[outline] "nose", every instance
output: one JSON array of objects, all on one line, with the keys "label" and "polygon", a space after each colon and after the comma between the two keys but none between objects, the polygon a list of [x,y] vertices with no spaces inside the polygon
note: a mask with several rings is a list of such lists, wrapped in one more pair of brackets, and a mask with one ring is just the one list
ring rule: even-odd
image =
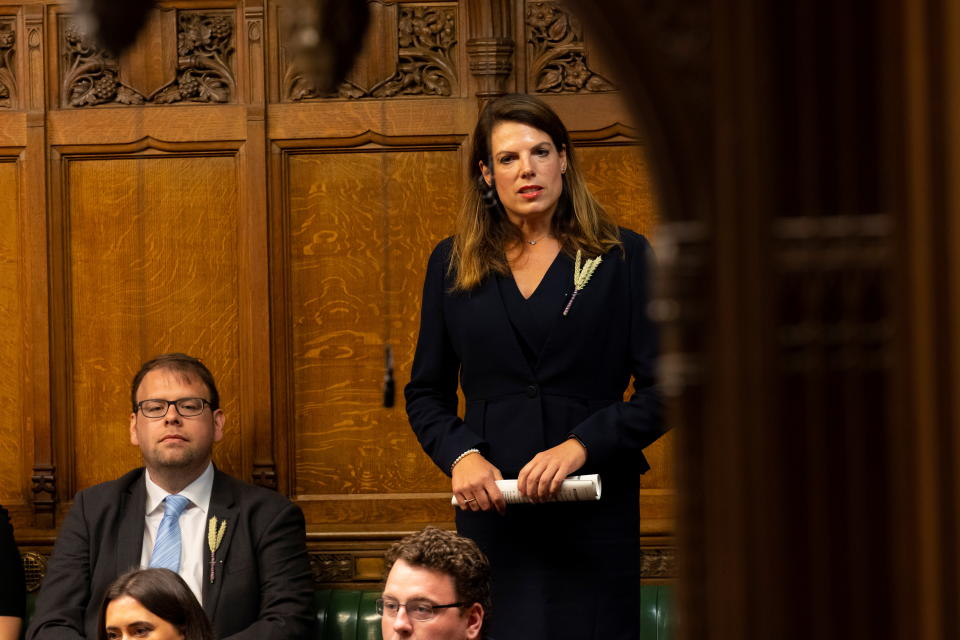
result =
[{"label": "nose", "polygon": [[167,423],[180,423],[180,415],[174,403],[170,403],[167,408],[167,411],[164,417],[164,421]]},{"label": "nose", "polygon": [[393,623],[393,630],[402,637],[406,637],[406,634],[412,633],[412,625],[406,611],[406,606],[400,608],[395,617]]},{"label": "nose", "polygon": [[524,154],[519,158],[521,177],[527,178],[532,177],[535,173],[532,162],[531,156],[528,154]]}]

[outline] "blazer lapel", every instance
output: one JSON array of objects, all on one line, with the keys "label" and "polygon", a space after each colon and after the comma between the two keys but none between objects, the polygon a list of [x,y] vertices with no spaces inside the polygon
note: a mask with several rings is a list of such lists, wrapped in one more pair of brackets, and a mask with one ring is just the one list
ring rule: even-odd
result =
[{"label": "blazer lapel", "polygon": [[[540,353],[536,365],[536,369],[539,373],[544,365],[549,362],[555,353],[560,353],[569,348],[571,336],[588,330],[584,325],[588,322],[589,313],[585,313],[584,306],[593,303],[596,299],[593,293],[599,288],[599,281],[605,278],[614,265],[607,264],[612,253],[608,251],[587,286],[578,295],[567,316],[562,316],[563,308],[574,290],[573,277],[574,261],[562,252],[558,259],[563,263],[557,266],[562,270],[567,297],[556,313],[560,316],[551,329]],[[584,300],[590,284],[594,285],[590,292],[590,299]]]},{"label": "blazer lapel", "polygon": [[116,563],[118,574],[140,566],[145,525],[146,494],[145,477],[143,473],[129,485],[126,491],[121,494],[121,503],[120,507],[121,519],[118,533],[116,553]]},{"label": "blazer lapel", "polygon": [[[203,542],[204,553],[203,592],[203,607],[209,619],[213,620],[217,609],[219,598],[226,575],[224,570],[233,535],[237,528],[239,507],[237,505],[236,498],[228,476],[216,469]],[[227,522],[225,534],[214,554],[215,563],[213,568],[214,578],[211,583],[211,552],[208,545],[210,530],[210,519],[215,516],[219,527],[223,521]]]},{"label": "blazer lapel", "polygon": [[501,327],[498,334],[510,336],[504,340],[510,345],[514,356],[507,359],[512,362],[521,363],[525,373],[532,377],[534,372],[531,368],[528,360],[524,353],[519,341],[520,339],[509,317],[501,290],[498,276],[492,275],[487,278],[482,286],[480,293],[490,299],[486,306],[492,310],[495,323]]}]

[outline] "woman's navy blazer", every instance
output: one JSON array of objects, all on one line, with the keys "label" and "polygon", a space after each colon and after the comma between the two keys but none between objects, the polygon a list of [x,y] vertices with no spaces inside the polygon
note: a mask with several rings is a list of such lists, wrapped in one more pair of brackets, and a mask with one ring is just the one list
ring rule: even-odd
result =
[{"label": "woman's navy blazer", "polygon": [[[650,247],[643,236],[622,228],[623,251],[615,248],[606,254],[587,285],[578,293],[568,315],[558,319],[534,365],[526,358],[510,321],[495,277],[489,277],[470,292],[451,292],[452,278],[448,271],[452,238],[439,243],[429,259],[423,294],[420,333],[410,381],[404,390],[409,420],[424,450],[447,475],[453,462],[462,452],[475,447],[508,478],[514,477],[534,455],[575,435],[587,447],[588,459],[580,473],[603,473],[605,483],[619,475],[618,481],[628,482],[649,468],[641,450],[664,433],[661,398],[655,384],[654,368],[657,351],[657,331],[648,316]],[[457,417],[457,376],[467,402],[463,419]],[[568,297],[573,290],[573,262],[567,255],[560,256],[570,284]],[[628,402],[622,399],[632,376],[635,390]],[[562,314],[566,298],[558,301],[557,314]]]}]

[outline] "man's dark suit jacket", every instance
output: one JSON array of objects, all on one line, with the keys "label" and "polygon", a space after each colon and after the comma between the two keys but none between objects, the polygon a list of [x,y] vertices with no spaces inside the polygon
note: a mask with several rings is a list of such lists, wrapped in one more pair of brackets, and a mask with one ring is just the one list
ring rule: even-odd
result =
[{"label": "man's dark suit jacket", "polygon": [[[305,544],[305,523],[301,510],[278,493],[241,482],[216,469],[208,515],[229,522],[218,552],[215,581],[210,585],[208,566],[204,569],[203,606],[218,637],[239,640],[288,639],[307,637],[311,626],[312,579]],[[106,589],[120,575],[139,566],[144,532],[146,491],[143,467],[113,481],[100,484],[78,493],[69,513],[61,527],[27,637],[31,640],[96,638],[99,606]],[[209,557],[204,534],[204,559]]]}]

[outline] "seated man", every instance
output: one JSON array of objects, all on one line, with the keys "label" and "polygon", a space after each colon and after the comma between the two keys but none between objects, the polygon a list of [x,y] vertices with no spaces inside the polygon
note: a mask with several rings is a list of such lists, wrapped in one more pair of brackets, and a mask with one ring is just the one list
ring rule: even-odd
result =
[{"label": "seated man", "polygon": [[381,627],[384,640],[415,638],[426,640],[464,640],[484,637],[484,618],[490,612],[490,566],[486,557],[473,541],[449,531],[428,527],[422,531],[411,535],[394,544],[386,553],[387,576],[382,598],[377,601],[377,609],[382,617]]},{"label": "seated man", "polygon": [[120,575],[134,568],[164,567],[180,574],[202,605],[219,639],[306,638],[311,627],[312,580],[305,544],[305,525],[302,511],[278,493],[241,482],[216,469],[211,462],[213,444],[222,438],[225,418],[212,374],[201,361],[183,354],[164,354],[144,364],[134,378],[131,390],[130,441],[140,448],[146,465],[117,479],[80,491],[60,529],[28,635],[31,640],[97,638],[97,616],[105,590]]}]

